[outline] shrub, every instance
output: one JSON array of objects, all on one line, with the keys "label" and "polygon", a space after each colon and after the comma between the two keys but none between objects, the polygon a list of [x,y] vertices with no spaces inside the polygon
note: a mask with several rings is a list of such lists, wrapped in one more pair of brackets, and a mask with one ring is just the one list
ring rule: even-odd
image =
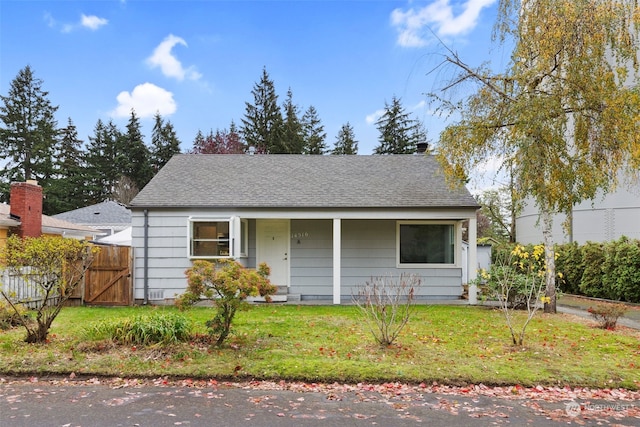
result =
[{"label": "shrub", "polygon": [[612,288],[610,292],[613,299],[631,302],[636,302],[640,301],[640,241],[631,241],[623,237],[615,243],[615,251],[613,255],[613,268],[606,272],[612,276],[610,281]]},{"label": "shrub", "polygon": [[420,286],[421,281],[417,275],[410,275],[402,273],[397,281],[391,277],[374,277],[370,281],[356,287],[356,293],[352,295],[352,300],[360,310],[367,326],[377,342],[382,346],[389,346],[394,342],[408,321],[412,310],[412,305],[416,289]]},{"label": "shrub", "polygon": [[[515,245],[507,258],[498,258],[498,264],[492,264],[487,284],[490,293],[498,300],[500,308],[504,315],[514,345],[523,345],[526,328],[540,306],[548,297],[544,296],[546,288],[545,275],[546,269],[543,244],[527,248],[520,245]],[[527,318],[518,326],[515,313],[516,309],[527,309]]]},{"label": "shrub", "polygon": [[[18,236],[11,236],[7,240],[2,256],[7,268],[16,274],[24,277],[25,283],[34,288],[38,296],[38,300],[29,302],[36,305],[35,325],[25,321],[20,322],[27,332],[25,341],[29,343],[37,343],[46,342],[49,330],[52,323],[76,288],[83,280],[86,271],[89,267],[98,248],[85,241],[58,237],[19,238]],[[20,310],[17,303],[1,289],[0,293],[17,314]]]},{"label": "shrub", "polygon": [[618,318],[624,314],[626,310],[625,306],[621,304],[600,304],[595,307],[589,307],[588,311],[599,323],[599,327],[603,329],[612,330],[616,328]]},{"label": "shrub", "polygon": [[88,338],[95,339],[106,339],[119,344],[130,345],[169,344],[191,340],[192,335],[192,324],[185,316],[172,313],[154,313],[149,315],[139,315],[123,319],[102,321],[88,328],[85,333]]},{"label": "shrub", "polygon": [[603,258],[601,268],[602,293],[600,297],[608,299],[617,299],[614,290],[616,282],[616,276],[615,272],[616,268],[615,261],[618,246],[617,242],[610,241],[603,244]]},{"label": "shrub", "polygon": [[604,245],[600,243],[588,242],[582,246],[582,259],[585,266],[579,287],[581,292],[585,295],[597,298],[606,298],[607,293],[603,285],[602,276],[602,267],[604,260]]},{"label": "shrub", "polygon": [[581,247],[575,242],[556,246],[556,253],[558,257],[556,261],[556,271],[562,274],[562,278],[558,282],[560,290],[565,293],[576,294],[581,294],[580,285],[585,266],[583,260],[583,255]]},{"label": "shrub", "polygon": [[250,296],[262,296],[268,302],[277,289],[267,278],[270,273],[269,268],[266,263],[260,264],[258,270],[250,270],[244,267],[236,261],[231,259],[222,259],[215,264],[211,262],[202,260],[194,261],[193,266],[185,271],[188,283],[187,291],[176,299],[176,305],[181,309],[185,309],[204,299],[212,301],[216,309],[216,314],[214,318],[206,322],[211,337],[216,340],[215,345],[220,346],[230,333],[232,322],[237,311],[247,307],[246,298]]}]

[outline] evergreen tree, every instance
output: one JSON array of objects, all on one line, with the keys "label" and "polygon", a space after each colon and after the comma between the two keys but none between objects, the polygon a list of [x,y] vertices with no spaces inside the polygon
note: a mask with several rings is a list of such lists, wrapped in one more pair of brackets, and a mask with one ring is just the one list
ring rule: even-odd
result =
[{"label": "evergreen tree", "polygon": [[86,185],[89,198],[88,202],[91,204],[99,203],[112,197],[112,194],[120,176],[124,174],[124,167],[122,160],[122,156],[118,155],[119,149],[119,144],[122,139],[120,131],[111,120],[106,126],[99,118],[94,129],[94,135],[89,137],[89,143],[87,148],[85,177],[87,178]]},{"label": "evergreen tree", "polygon": [[415,153],[417,143],[423,141],[424,134],[421,130],[421,125],[419,121],[412,119],[410,114],[405,111],[400,99],[394,96],[390,105],[385,102],[385,111],[375,124],[380,133],[379,139],[380,143],[374,150],[375,154],[410,154]]},{"label": "evergreen tree", "polygon": [[154,117],[154,125],[152,133],[151,163],[152,169],[154,174],[162,168],[169,160],[174,155],[180,153],[180,141],[177,136],[172,124],[168,121],[165,123],[160,114],[156,113]]},{"label": "evergreen tree", "polygon": [[198,129],[198,131],[196,135],[192,144],[192,148],[187,152],[190,154],[202,154],[202,151],[206,145],[206,139],[204,135],[200,129]]},{"label": "evergreen tree", "polygon": [[153,175],[153,171],[151,166],[149,149],[144,143],[139,120],[133,109],[127,126],[127,132],[123,134],[121,143],[123,158],[123,162],[125,166],[123,175],[129,178],[134,183],[138,190],[141,190],[151,179]]},{"label": "evergreen tree", "polygon": [[291,88],[287,92],[287,97],[283,105],[284,116],[283,131],[283,135],[278,147],[273,149],[273,153],[300,154],[303,152],[304,140],[304,132],[303,125],[298,117],[298,107],[293,102]]},{"label": "evergreen tree", "polygon": [[3,193],[1,197],[4,201],[8,200],[9,185],[11,181],[21,181],[29,179],[36,179],[44,189],[49,184],[48,180],[52,174],[52,159],[57,136],[57,124],[54,115],[58,107],[52,105],[48,98],[48,92],[43,90],[43,81],[35,77],[30,65],[22,69],[11,83],[7,97],[0,95],[1,104],[0,109],[0,160],[7,161],[0,175],[2,181]]},{"label": "evergreen tree", "polygon": [[322,155],[326,153],[328,149],[326,142],[325,144],[326,134],[318,116],[317,110],[313,106],[309,106],[302,118],[302,122],[304,134],[304,154],[315,154]]},{"label": "evergreen tree", "polygon": [[84,154],[82,150],[82,141],[78,137],[77,130],[70,117],[67,126],[61,130],[59,139],[54,157],[53,172],[49,186],[44,190],[43,213],[50,215],[85,207],[87,198],[85,180]]},{"label": "evergreen tree", "polygon": [[258,152],[271,153],[280,153],[284,152],[281,145],[283,130],[282,132],[283,122],[282,115],[278,105],[278,100],[273,83],[264,67],[260,82],[254,85],[252,92],[254,99],[253,104],[246,102],[245,116],[242,120],[242,125],[240,131],[247,146],[254,147]]},{"label": "evergreen tree", "polygon": [[347,123],[342,126],[337,136],[335,141],[333,151],[332,149],[331,154],[336,155],[353,155],[357,154],[358,146],[358,141],[355,140],[355,136],[354,131],[352,127],[348,121]]}]

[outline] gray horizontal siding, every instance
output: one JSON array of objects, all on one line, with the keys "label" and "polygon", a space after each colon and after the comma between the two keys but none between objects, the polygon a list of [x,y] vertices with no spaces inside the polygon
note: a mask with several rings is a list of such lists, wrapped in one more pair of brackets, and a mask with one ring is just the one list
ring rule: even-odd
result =
[{"label": "gray horizontal siding", "polygon": [[[420,296],[457,298],[461,293],[462,268],[397,269],[396,264],[396,220],[342,220],[341,270],[342,280],[341,289],[342,299],[350,298],[352,292],[358,292],[354,287],[363,284],[377,276],[390,276],[397,277],[402,273],[419,274],[423,283],[418,292]],[[333,291],[333,221],[325,219],[291,220],[290,286],[289,293],[311,298],[331,298]],[[185,270],[191,266],[187,253],[188,215],[203,216],[201,211],[160,211],[152,210],[149,214],[149,248],[148,271],[149,289],[151,293],[158,292],[168,299],[183,292],[186,287]],[[144,298],[144,270],[143,229],[144,219],[140,211],[133,213],[132,221],[134,226],[133,240],[135,259],[134,269],[135,299]],[[239,260],[247,267],[255,268],[256,242],[256,223],[252,218],[249,222],[248,258]]]},{"label": "gray horizontal siding", "polygon": [[[183,293],[186,288],[186,279],[184,271],[192,265],[187,258],[187,213],[176,211],[150,211],[148,221],[148,241],[149,245],[148,254],[148,284],[151,296],[161,294],[166,298],[173,298],[178,294]],[[144,218],[141,212],[134,212],[132,220],[133,227],[133,246],[140,249],[135,251],[134,272],[135,289],[134,294],[135,299],[144,299],[144,242],[143,235]]]},{"label": "gray horizontal siding", "polygon": [[333,222],[329,220],[292,220],[290,225],[291,233],[290,292],[290,293],[301,295],[332,295],[333,259],[333,251],[332,232]]}]

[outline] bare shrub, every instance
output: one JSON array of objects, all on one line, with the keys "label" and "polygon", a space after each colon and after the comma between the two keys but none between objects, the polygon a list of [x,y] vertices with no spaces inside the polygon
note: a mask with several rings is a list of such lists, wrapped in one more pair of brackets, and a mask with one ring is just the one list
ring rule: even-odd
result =
[{"label": "bare shrub", "polygon": [[[544,255],[544,245],[533,246],[530,251],[520,245],[516,245],[504,260],[500,260],[491,267],[491,274],[482,271],[478,280],[487,280],[488,287],[492,295],[498,300],[500,309],[504,315],[514,345],[523,346],[526,328],[542,304],[549,301],[549,297],[545,297],[545,274],[547,270]],[[526,319],[520,323],[520,317],[515,311],[526,310]]]},{"label": "bare shrub", "polygon": [[377,342],[382,346],[389,346],[396,340],[399,334],[409,320],[412,311],[415,292],[422,282],[417,275],[402,273],[396,281],[392,276],[374,277],[363,285],[359,285],[355,294],[352,294],[352,300],[360,310],[367,326]]}]

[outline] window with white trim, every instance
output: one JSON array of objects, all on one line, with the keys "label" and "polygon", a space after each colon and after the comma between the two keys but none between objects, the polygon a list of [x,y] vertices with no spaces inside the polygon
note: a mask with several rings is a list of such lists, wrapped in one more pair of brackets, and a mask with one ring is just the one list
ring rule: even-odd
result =
[{"label": "window with white trim", "polygon": [[416,267],[430,265],[455,265],[455,255],[456,227],[454,223],[431,222],[420,221],[397,222],[397,257],[399,265]]},{"label": "window with white trim", "polygon": [[191,217],[189,220],[189,250],[188,254],[190,258],[214,258],[247,257],[248,248],[248,221],[234,217],[230,218],[197,218]]}]

